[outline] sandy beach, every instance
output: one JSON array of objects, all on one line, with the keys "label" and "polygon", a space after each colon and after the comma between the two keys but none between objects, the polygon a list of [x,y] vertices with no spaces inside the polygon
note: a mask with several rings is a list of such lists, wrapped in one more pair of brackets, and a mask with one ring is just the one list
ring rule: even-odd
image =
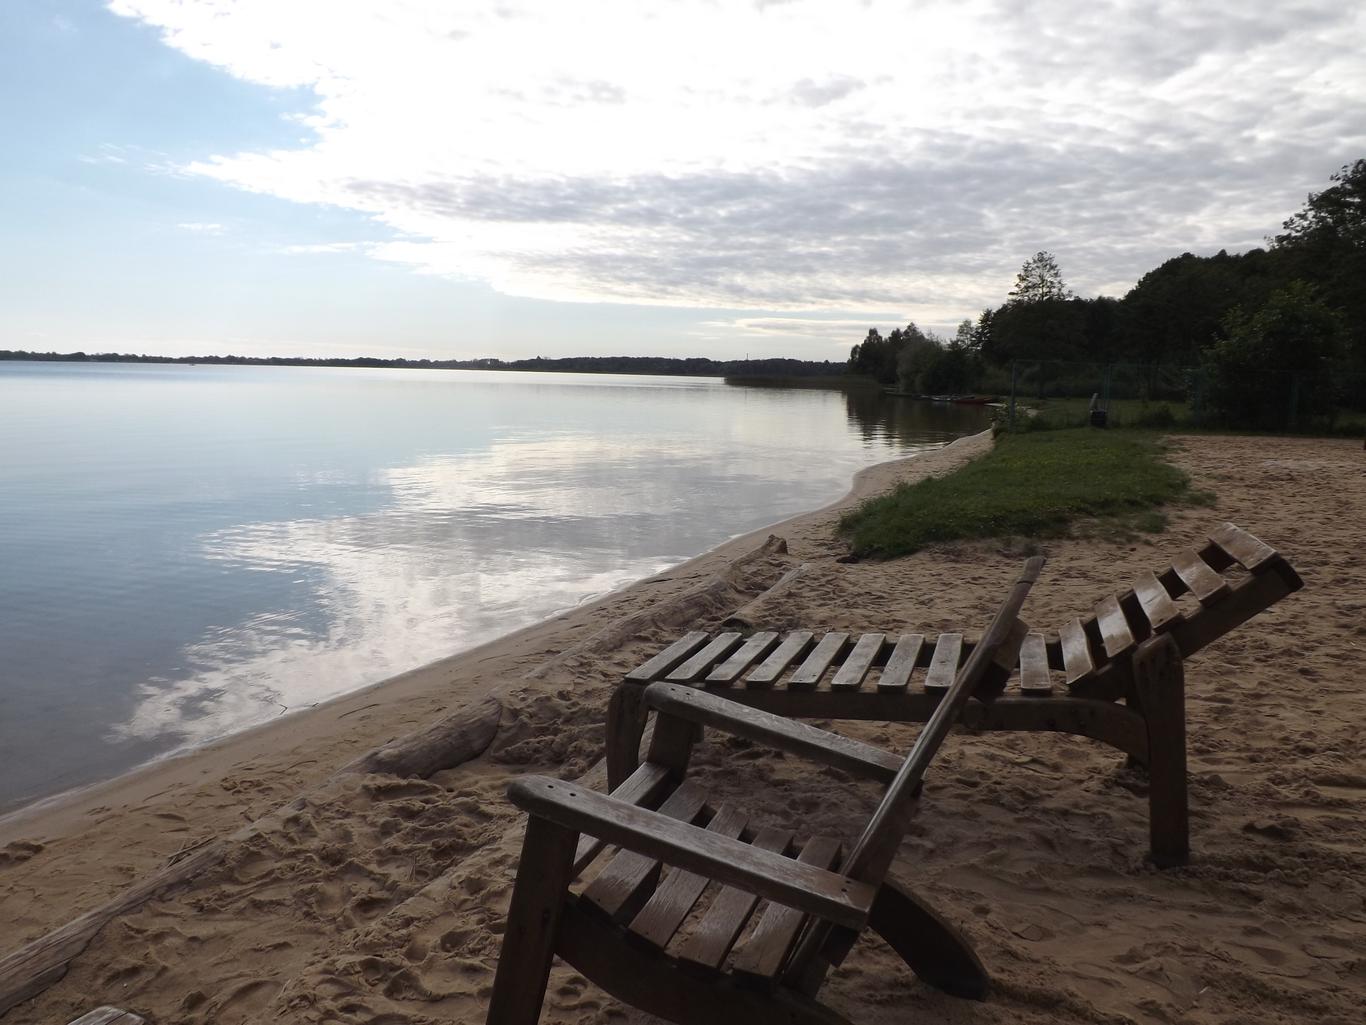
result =
[{"label": "sandy beach", "polygon": [[[978,628],[989,618],[1029,546],[1022,538],[942,545],[895,562],[838,563],[847,548],[833,533],[840,512],[900,481],[946,472],[990,448],[982,434],[930,455],[869,468],[842,501],[741,538],[658,576],[510,636],[200,750],[0,819],[0,957],[92,909],[205,843],[260,823],[201,876],[107,924],[59,982],[8,1012],[5,1023],[64,1023],[102,1003],[128,1008],[155,1022],[482,1022],[521,837],[521,819],[502,797],[508,780],[527,770],[573,778],[597,771],[607,698],[619,676],[687,627],[711,628],[801,564],[801,582],[761,609],[766,627],[867,630]],[[873,1023],[1357,1023],[1366,997],[1366,695],[1360,667],[1366,652],[1366,456],[1357,440],[1193,436],[1172,438],[1173,457],[1215,504],[1172,510],[1165,533],[1124,538],[1088,529],[1040,543],[1050,560],[1023,613],[1036,624],[1054,625],[1232,519],[1284,552],[1305,579],[1305,588],[1191,660],[1187,672],[1193,860],[1187,868],[1158,871],[1147,862],[1146,782],[1111,749],[1077,737],[993,735],[952,737],[931,771],[920,813],[899,855],[897,871],[970,935],[995,981],[983,1003],[957,1001],[920,984],[877,939],[865,939],[828,985],[829,1002],[853,1021]],[[700,775],[714,790],[763,794],[766,814],[801,818],[814,830],[853,833],[876,801],[875,789],[771,753],[710,741],[700,755]],[[504,703],[496,737],[481,757],[422,781],[337,771],[360,755],[493,693]],[[542,1021],[581,1024],[654,1020],[616,1003],[565,967],[555,968]],[[844,723],[839,730],[899,752],[908,749],[915,727]],[[774,533],[788,548],[733,565]],[[631,627],[622,643],[605,643],[623,621]]]}]

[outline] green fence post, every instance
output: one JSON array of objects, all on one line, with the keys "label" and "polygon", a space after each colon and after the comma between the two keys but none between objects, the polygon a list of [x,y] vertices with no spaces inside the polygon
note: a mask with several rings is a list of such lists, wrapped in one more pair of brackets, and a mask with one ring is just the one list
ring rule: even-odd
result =
[{"label": "green fence post", "polygon": [[1013,431],[1015,427],[1016,405],[1017,367],[1017,361],[1012,360],[1011,367],[1011,385],[1009,405],[1008,423],[1009,429]]}]

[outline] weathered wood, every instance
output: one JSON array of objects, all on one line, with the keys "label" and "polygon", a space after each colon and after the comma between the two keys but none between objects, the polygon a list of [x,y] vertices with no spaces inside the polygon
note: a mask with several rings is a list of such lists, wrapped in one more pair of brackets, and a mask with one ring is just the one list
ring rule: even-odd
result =
[{"label": "weathered wood", "polygon": [[1097,622],[1106,654],[1111,659],[1116,659],[1126,654],[1135,647],[1136,641],[1122,610],[1116,596],[1111,595],[1102,599],[1096,606]]},{"label": "weathered wood", "polygon": [[908,685],[911,674],[916,665],[925,641],[924,634],[900,634],[893,650],[881,672],[878,683],[878,691],[891,692],[904,691]]},{"label": "weathered wood", "polygon": [[[669,770],[663,765],[646,762],[637,767],[630,777],[619,786],[611,790],[612,797],[623,802],[640,806],[650,806],[663,791],[670,778]],[[576,877],[589,864],[606,845],[600,838],[585,835],[580,838],[574,857],[574,873]]]},{"label": "weathered wood", "polygon": [[1134,593],[1154,633],[1162,633],[1184,618],[1179,608],[1166,590],[1151,571],[1143,571],[1134,581]]},{"label": "weathered wood", "polygon": [[606,746],[605,757],[609,790],[616,790],[639,765],[640,746],[645,726],[645,711],[642,698],[644,686],[633,683],[622,683],[614,689],[608,703],[606,718]]},{"label": "weathered wood", "polygon": [[1280,573],[1268,572],[1243,579],[1221,602],[1202,609],[1199,616],[1192,617],[1177,625],[1168,634],[1177,640],[1183,657],[1188,657],[1234,628],[1261,612],[1292,591],[1292,587]]},{"label": "weathered wood", "polygon": [[496,697],[488,696],[480,703],[462,708],[431,725],[375,749],[344,767],[341,771],[427,778],[437,772],[452,768],[481,755],[493,741],[501,719],[502,704]]},{"label": "weathered wood", "polygon": [[[1028,558],[1019,577],[933,714],[919,733],[911,750],[840,870],[850,879],[879,885],[885,876],[906,829],[928,767],[989,668],[1001,645],[1013,634],[1019,612],[1046,560],[1041,555]],[[803,937],[786,970],[786,977],[796,986],[823,975],[823,963],[835,964],[849,950],[846,942],[827,950],[834,926],[845,925],[824,914],[821,922],[812,924]]]},{"label": "weathered wood", "polygon": [[881,651],[886,635],[879,633],[861,635],[848,656],[832,678],[829,686],[834,690],[855,690],[859,688],[873,663]]},{"label": "weathered wood", "polygon": [[[731,949],[757,903],[759,898],[749,890],[726,885],[715,897],[698,925],[696,932],[685,941],[679,953],[679,959],[687,963],[713,969],[718,968]],[[792,840],[792,831],[767,826],[758,833],[752,844],[755,848],[781,855],[786,851]]]},{"label": "weathered wood", "polygon": [[1220,547],[1226,554],[1250,572],[1259,573],[1270,567],[1270,563],[1278,557],[1274,549],[1235,524],[1227,522],[1209,534],[1210,540]]},{"label": "weathered wood", "polygon": [[567,890],[573,874],[572,863],[578,837],[573,830],[533,816],[528,821],[489,1006],[487,1025],[535,1025],[539,1017]]},{"label": "weathered wood", "polygon": [[984,999],[989,985],[989,976],[972,947],[957,929],[919,899],[895,878],[889,875],[880,887],[868,923],[922,980],[949,994],[970,999]]},{"label": "weathered wood", "polygon": [[941,633],[938,638],[924,683],[927,691],[940,692],[947,691],[951,686],[957,673],[963,645],[963,636],[959,633]]},{"label": "weathered wood", "polygon": [[745,678],[746,686],[756,688],[770,686],[786,669],[792,662],[806,653],[813,643],[813,631],[797,631],[787,635],[765,661]]},{"label": "weathered wood", "polygon": [[727,684],[731,683],[754,662],[764,656],[777,641],[779,634],[770,630],[752,635],[728,658],[709,673],[705,679],[708,684],[722,683]]},{"label": "weathered wood", "polygon": [[525,776],[511,783],[508,792],[512,801],[524,810],[579,832],[591,832],[609,842],[660,861],[706,875],[718,881],[750,889],[761,897],[787,904],[827,920],[856,929],[864,923],[875,892],[873,887],[765,852],[747,844],[711,834],[704,829],[622,803],[582,787],[539,776]]},{"label": "weathered wood", "polygon": [[737,704],[720,697],[683,686],[660,682],[652,685],[645,692],[645,704],[659,711],[663,718],[677,717],[855,773],[861,776],[890,782],[900,767],[901,759],[879,748],[778,715]]},{"label": "weathered wood", "polygon": [[145,1019],[133,1013],[111,1006],[102,1006],[72,1021],[68,1025],[145,1025]]},{"label": "weathered wood", "polygon": [[847,648],[849,635],[842,632],[832,632],[825,635],[789,679],[789,687],[811,686],[816,684],[829,666]]},{"label": "weathered wood", "polygon": [[1209,606],[1224,597],[1228,592],[1230,587],[1229,582],[1201,559],[1198,553],[1188,549],[1178,553],[1172,560],[1172,567],[1180,580],[1202,606]]},{"label": "weathered wood", "polygon": [[1072,697],[1023,696],[1018,698],[1005,697],[989,703],[971,702],[964,708],[960,722],[965,729],[972,731],[1056,732],[1085,737],[1103,742],[1132,757],[1146,761],[1147,749],[1146,730],[1141,716],[1129,709],[1110,700],[1094,700]]},{"label": "weathered wood", "polygon": [[744,630],[751,630],[761,625],[770,613],[768,608],[780,604],[783,597],[809,569],[809,564],[802,563],[786,572],[779,580],[752,600],[726,617],[719,626],[723,630],[737,629]]},{"label": "weathered wood", "polygon": [[[660,948],[665,947],[688,915],[710,881],[706,876],[674,868],[662,885],[658,886],[644,906],[631,922],[629,928],[633,934]],[[707,825],[707,831],[731,838],[739,838],[747,820],[746,813],[730,805],[723,805]]]},{"label": "weathered wood", "polygon": [[1031,632],[1025,638],[1020,650],[1020,688],[1024,695],[1050,695],[1052,691],[1052,683],[1049,670],[1045,638],[1041,633]]},{"label": "weathered wood", "polygon": [[1134,657],[1134,681],[1148,733],[1149,810],[1151,858],[1160,867],[1184,865],[1189,859],[1189,820],[1186,769],[1186,739],[1183,660],[1177,644],[1171,635],[1163,635],[1145,643]]},{"label": "weathered wood", "polygon": [[651,682],[664,676],[702,648],[708,642],[710,635],[705,631],[695,630],[690,632],[641,665],[626,674],[625,681],[643,683]]},{"label": "weathered wood", "polygon": [[[777,975],[789,953],[806,916],[796,909],[769,902],[751,934],[734,951],[733,968],[738,974],[770,979]],[[839,839],[827,837],[813,837],[807,841],[797,859],[801,863],[824,869],[832,869],[839,857],[841,846]]]},{"label": "weathered wood", "polygon": [[[661,868],[659,859],[628,849],[623,849],[614,856],[583,892],[583,899],[616,921],[623,921],[632,917],[654,889]],[[693,782],[684,781],[658,809],[659,814],[684,822],[691,822],[702,811],[706,798],[705,792]]]},{"label": "weathered wood", "polygon": [[1095,673],[1096,667],[1090,649],[1089,641],[1079,620],[1073,619],[1063,624],[1060,630],[1060,638],[1064,661],[1065,681],[1069,687]]},{"label": "weathered wood", "polygon": [[621,942],[619,927],[582,911],[571,901],[560,923],[559,953],[569,965],[594,981],[611,996],[650,1015],[689,1025],[850,1025],[845,1018],[813,1000],[781,988],[768,992],[749,987],[727,976],[711,974],[701,980],[696,972],[680,970],[678,961],[641,944]]},{"label": "weathered wood", "polygon": [[674,682],[691,682],[697,680],[719,661],[727,656],[732,649],[741,642],[742,635],[738,632],[727,632],[716,636],[702,648],[676,668],[668,673],[665,678]]}]

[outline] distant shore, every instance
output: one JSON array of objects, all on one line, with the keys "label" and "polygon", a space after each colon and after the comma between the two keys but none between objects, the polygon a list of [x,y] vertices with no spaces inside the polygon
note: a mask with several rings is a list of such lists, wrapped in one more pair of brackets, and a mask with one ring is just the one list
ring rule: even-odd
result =
[{"label": "distant shore", "polygon": [[586,356],[505,360],[494,356],[463,360],[422,358],[257,356],[221,355],[176,356],[112,353],[67,353],[0,350],[0,361],[25,362],[102,363],[261,366],[504,371],[523,372],[683,376],[809,380],[818,378],[829,382],[828,386],[882,387],[873,380],[848,373],[845,361],[811,361],[788,358],[769,358],[734,360],[714,360],[706,357]]}]

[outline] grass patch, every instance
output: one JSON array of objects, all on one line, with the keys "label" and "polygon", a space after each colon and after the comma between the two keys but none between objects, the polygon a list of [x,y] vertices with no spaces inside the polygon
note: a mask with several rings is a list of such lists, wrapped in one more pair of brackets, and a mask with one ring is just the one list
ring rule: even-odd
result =
[{"label": "grass patch", "polygon": [[933,542],[1008,535],[1057,536],[1080,518],[1106,518],[1119,530],[1161,530],[1166,521],[1158,507],[1166,502],[1194,500],[1186,474],[1164,461],[1159,436],[1135,431],[1063,430],[1000,435],[992,452],[946,476],[898,486],[892,492],[869,501],[842,518],[839,531],[851,541],[855,555],[888,558],[911,553]]}]

